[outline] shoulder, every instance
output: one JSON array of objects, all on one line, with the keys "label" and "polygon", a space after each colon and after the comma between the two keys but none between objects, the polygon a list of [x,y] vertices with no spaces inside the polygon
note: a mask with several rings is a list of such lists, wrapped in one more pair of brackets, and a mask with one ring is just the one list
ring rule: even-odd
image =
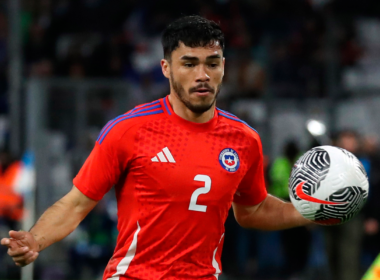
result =
[{"label": "shoulder", "polygon": [[244,121],[240,119],[234,115],[226,111],[217,108],[217,111],[220,117],[221,121],[222,121],[231,126],[243,132],[247,137],[252,138],[259,142],[261,142],[260,137],[258,132]]},{"label": "shoulder", "polygon": [[127,132],[144,125],[149,122],[155,120],[164,116],[164,111],[161,104],[160,99],[155,101],[137,106],[133,109],[124,114],[117,117],[111,120],[104,126],[99,135],[97,139],[98,144],[102,144],[104,141],[109,142],[120,140]]}]

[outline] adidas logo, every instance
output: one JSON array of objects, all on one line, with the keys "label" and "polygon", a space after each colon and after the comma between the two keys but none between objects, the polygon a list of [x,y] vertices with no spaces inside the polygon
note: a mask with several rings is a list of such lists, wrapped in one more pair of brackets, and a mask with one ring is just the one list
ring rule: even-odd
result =
[{"label": "adidas logo", "polygon": [[154,157],[150,160],[153,162],[166,162],[175,163],[175,161],[171,153],[168,148],[169,147],[166,147],[160,152],[156,154],[158,155]]}]

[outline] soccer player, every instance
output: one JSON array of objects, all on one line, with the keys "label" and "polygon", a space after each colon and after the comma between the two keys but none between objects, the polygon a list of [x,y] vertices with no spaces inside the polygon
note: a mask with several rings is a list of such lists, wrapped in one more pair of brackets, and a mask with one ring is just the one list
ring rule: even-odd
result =
[{"label": "soccer player", "polygon": [[216,279],[221,272],[221,256],[224,233],[224,224],[231,204],[237,221],[242,227],[266,230],[277,230],[305,225],[310,223],[298,213],[291,203],[286,203],[268,194],[264,183],[262,146],[258,133],[244,122],[228,112],[216,108],[216,100],[223,80],[225,60],[223,56],[224,36],[219,26],[214,22],[198,16],[185,16],[171,23],[163,33],[164,58],[160,61],[163,73],[170,81],[170,94],[164,98],[139,106],[107,123],[100,133],[93,150],[74,180],[74,186],[70,192],[47,210],[29,232],[9,232],[10,238],[3,238],[1,244],[9,248],[8,253],[18,266],[24,266],[36,260],[40,251],[70,234],[104,195],[114,186],[118,204],[118,225],[119,235],[114,253],[104,272],[103,280],[136,279]]}]

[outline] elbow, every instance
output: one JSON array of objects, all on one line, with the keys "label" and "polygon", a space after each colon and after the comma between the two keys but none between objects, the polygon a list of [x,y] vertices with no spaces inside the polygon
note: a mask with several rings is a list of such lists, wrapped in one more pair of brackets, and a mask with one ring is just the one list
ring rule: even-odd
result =
[{"label": "elbow", "polygon": [[248,218],[243,216],[235,216],[235,218],[238,224],[242,227],[246,229],[251,229],[252,227],[251,223],[250,223]]},{"label": "elbow", "polygon": [[237,223],[243,228],[246,229],[252,229],[252,228],[249,224],[240,222]]},{"label": "elbow", "polygon": [[263,216],[259,213],[263,211],[257,211],[262,208],[260,207],[262,203],[252,206],[248,206],[240,205],[235,203],[233,206],[234,213],[235,219],[240,226],[244,228],[249,229],[257,228],[258,225],[260,225],[260,220]]}]

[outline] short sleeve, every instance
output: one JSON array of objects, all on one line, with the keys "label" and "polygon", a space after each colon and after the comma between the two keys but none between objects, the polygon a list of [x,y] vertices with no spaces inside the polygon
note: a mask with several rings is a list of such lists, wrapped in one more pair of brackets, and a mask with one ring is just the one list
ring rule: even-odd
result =
[{"label": "short sleeve", "polygon": [[256,205],[262,202],[266,198],[267,194],[265,183],[263,165],[263,156],[261,144],[260,139],[256,139],[255,150],[253,154],[256,155],[250,167],[240,183],[234,197],[233,201],[240,204],[245,205]]},{"label": "short sleeve", "polygon": [[118,182],[121,175],[125,169],[128,163],[128,155],[121,148],[118,140],[121,137],[115,137],[116,132],[112,132],[105,140],[101,142],[97,141],[94,148],[77,175],[73,181],[74,185],[85,195],[90,198],[96,200],[101,200],[106,193]]}]

